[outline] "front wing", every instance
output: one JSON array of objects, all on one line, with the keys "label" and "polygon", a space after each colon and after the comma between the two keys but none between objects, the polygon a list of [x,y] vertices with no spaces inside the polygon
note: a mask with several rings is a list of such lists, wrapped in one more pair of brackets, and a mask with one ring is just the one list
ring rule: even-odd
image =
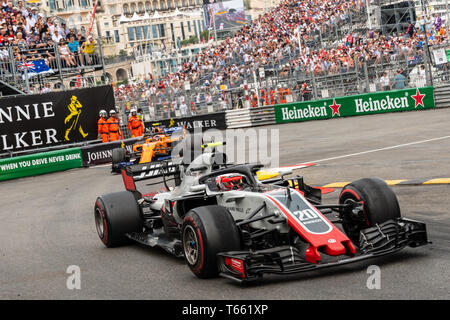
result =
[{"label": "front wing", "polygon": [[218,264],[221,276],[243,283],[261,278],[263,274],[293,274],[346,264],[394,253],[406,247],[417,247],[430,243],[427,238],[426,224],[405,218],[400,218],[396,220],[389,220],[375,227],[365,229],[360,232],[360,249],[358,254],[354,256],[328,262],[311,263],[307,262],[298,249],[292,246],[285,246],[257,251],[244,251],[224,252],[218,254]]}]

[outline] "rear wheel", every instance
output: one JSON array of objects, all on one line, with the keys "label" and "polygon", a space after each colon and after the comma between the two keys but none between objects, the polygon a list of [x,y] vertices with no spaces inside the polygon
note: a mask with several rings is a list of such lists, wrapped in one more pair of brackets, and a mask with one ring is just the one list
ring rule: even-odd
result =
[{"label": "rear wheel", "polygon": [[185,258],[186,262],[193,273],[201,278],[210,278],[218,275],[217,254],[221,252],[236,251],[241,249],[240,236],[235,222],[229,211],[221,206],[212,205],[197,208],[190,210],[185,217],[182,229],[182,240]]},{"label": "rear wheel", "polygon": [[126,153],[124,149],[122,148],[116,148],[112,150],[112,171],[115,172],[119,173],[120,171],[118,167],[119,163],[127,161],[126,160]]},{"label": "rear wheel", "polygon": [[350,240],[356,244],[359,244],[359,236],[362,229],[368,228],[384,222],[388,220],[400,217],[400,210],[397,198],[393,191],[382,179],[376,178],[364,178],[353,182],[345,186],[342,190],[339,197],[339,204],[345,204],[351,202],[358,202],[362,204],[362,210],[353,209],[345,209],[340,211],[340,216],[343,221],[343,228]]},{"label": "rear wheel", "polygon": [[112,162],[113,164],[117,164],[126,160],[126,156],[125,151],[123,148],[116,148],[112,150]]},{"label": "rear wheel", "polygon": [[97,198],[94,209],[94,213],[95,223],[98,235],[103,243],[108,247],[115,247],[127,244],[131,241],[124,235],[131,232],[138,232],[143,230],[143,223],[141,216],[140,209],[132,192],[126,191],[104,195]]}]

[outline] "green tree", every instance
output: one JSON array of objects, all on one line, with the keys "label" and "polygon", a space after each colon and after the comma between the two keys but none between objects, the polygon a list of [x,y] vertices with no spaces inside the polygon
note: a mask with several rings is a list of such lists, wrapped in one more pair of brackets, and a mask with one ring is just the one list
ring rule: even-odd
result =
[{"label": "green tree", "polygon": [[210,34],[209,30],[203,30],[205,31],[201,32],[200,37],[200,39],[204,39],[206,43],[207,42],[208,42],[210,35]]}]

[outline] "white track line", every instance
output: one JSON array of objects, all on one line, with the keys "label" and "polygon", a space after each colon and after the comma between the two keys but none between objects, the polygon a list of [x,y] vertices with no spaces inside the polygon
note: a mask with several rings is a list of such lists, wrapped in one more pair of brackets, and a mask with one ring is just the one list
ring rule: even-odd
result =
[{"label": "white track line", "polygon": [[402,144],[386,147],[377,149],[369,150],[361,152],[344,155],[328,158],[311,161],[308,161],[308,163],[311,162],[315,163],[322,162],[344,158],[375,152],[388,150],[413,145],[430,142],[440,140],[446,139],[450,138],[450,134],[449,136],[445,136],[437,138],[430,139],[418,141]]}]

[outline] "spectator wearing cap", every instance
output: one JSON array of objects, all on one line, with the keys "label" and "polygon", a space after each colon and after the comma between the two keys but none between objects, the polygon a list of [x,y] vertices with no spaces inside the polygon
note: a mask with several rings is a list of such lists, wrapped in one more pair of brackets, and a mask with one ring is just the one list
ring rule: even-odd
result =
[{"label": "spectator wearing cap", "polygon": [[86,65],[88,64],[92,64],[93,62],[92,60],[94,56],[95,47],[96,43],[91,34],[88,38],[82,45],[82,51],[84,55],[84,61]]},{"label": "spectator wearing cap", "polygon": [[31,25],[30,26],[30,27],[34,27],[36,23],[37,19],[33,18],[33,16],[31,12],[29,12],[26,17],[27,24]]},{"label": "spectator wearing cap", "polygon": [[36,7],[33,7],[31,8],[32,16],[36,21],[38,17],[38,11]]},{"label": "spectator wearing cap", "polygon": [[59,33],[57,29],[55,29],[53,35],[52,34],[52,39],[55,43],[59,43],[61,41],[59,40],[64,40],[64,37],[61,35]]},{"label": "spectator wearing cap", "polygon": [[62,22],[60,27],[58,29],[60,35],[65,39],[69,40],[70,39],[66,36],[68,36],[69,30],[67,27],[65,22]]}]

